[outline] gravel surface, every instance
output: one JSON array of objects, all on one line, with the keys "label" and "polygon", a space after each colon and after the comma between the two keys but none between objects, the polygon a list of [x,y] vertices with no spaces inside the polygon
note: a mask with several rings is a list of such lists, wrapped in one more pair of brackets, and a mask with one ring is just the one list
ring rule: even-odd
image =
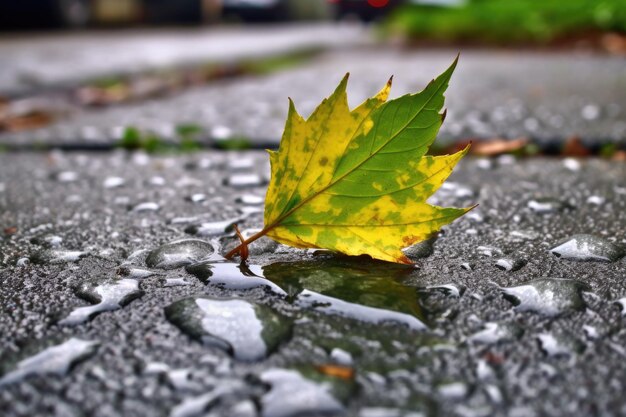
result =
[{"label": "gravel surface", "polygon": [[624,415],[626,407],[622,394],[626,377],[626,336],[622,315],[626,295],[624,247],[626,243],[626,166],[601,160],[516,159],[465,159],[433,202],[442,205],[481,205],[443,231],[433,245],[425,244],[407,250],[419,263],[412,269],[321,252],[291,249],[264,239],[251,246],[250,266],[244,269],[221,260],[219,254],[235,243],[229,226],[234,220],[248,233],[261,226],[260,204],[268,174],[265,154],[258,152],[232,153],[213,152],[153,157],[139,153],[81,154],[83,153],[0,153],[0,221],[4,234],[0,243],[0,325],[0,408],[6,416],[148,416],[279,416],[296,415],[413,416],[519,416]]}]

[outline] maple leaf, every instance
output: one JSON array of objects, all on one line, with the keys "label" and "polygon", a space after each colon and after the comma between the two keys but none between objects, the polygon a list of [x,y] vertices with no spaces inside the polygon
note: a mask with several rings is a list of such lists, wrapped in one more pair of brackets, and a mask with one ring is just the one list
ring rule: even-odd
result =
[{"label": "maple leaf", "polygon": [[379,93],[353,110],[349,110],[346,90],[348,74],[341,82],[333,94],[322,102],[306,121],[298,114],[291,99],[285,128],[278,152],[269,150],[272,176],[266,196],[263,229],[226,255],[230,259],[249,243],[265,235],[281,243],[301,248],[323,248],[351,255],[367,254],[379,260],[411,264],[401,249],[428,238],[435,232],[472,208],[444,208],[431,205],[426,202],[451,173],[454,166],[467,152],[468,148],[453,155],[424,156],[434,140],[445,117],[445,111],[440,113],[444,103],[444,94],[459,57],[452,65],[421,92],[387,101],[392,79]]}]

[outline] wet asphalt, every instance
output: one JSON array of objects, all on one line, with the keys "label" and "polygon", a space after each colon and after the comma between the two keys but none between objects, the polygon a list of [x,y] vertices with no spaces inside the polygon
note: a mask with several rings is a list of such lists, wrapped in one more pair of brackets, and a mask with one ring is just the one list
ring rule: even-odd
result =
[{"label": "wet asphalt", "polygon": [[[2,155],[0,205],[4,236],[0,250],[2,374],[13,376],[19,361],[74,338],[86,342],[87,353],[70,355],[55,362],[76,365],[65,370],[38,365],[30,375],[0,385],[0,407],[10,416],[33,415],[336,415],[382,416],[405,415],[623,415],[624,336],[621,299],[626,296],[623,250],[626,230],[625,164],[594,159],[466,159],[431,201],[436,204],[480,207],[443,230],[433,245],[408,249],[419,266],[408,270],[361,258],[353,259],[322,252],[293,249],[264,240],[252,245],[248,277],[234,264],[219,264],[219,254],[236,242],[228,226],[234,221],[247,232],[262,225],[259,202],[267,175],[267,156],[261,152],[206,152],[162,157],[119,151],[111,153],[19,153]],[[135,292],[117,308],[72,325],[64,321],[74,309],[97,303],[96,285],[131,281]],[[149,253],[162,245],[182,239],[199,239],[209,243],[168,266],[162,262],[175,260],[177,251]],[[237,314],[215,315],[214,303],[235,298],[244,303],[226,306]],[[185,264],[209,258],[208,274]],[[583,233],[585,245],[560,245]],[[248,176],[247,185],[231,185],[233,176]],[[329,377],[328,364],[345,373]],[[299,391],[307,401],[289,398]],[[261,325],[261,337],[252,337]]]}]

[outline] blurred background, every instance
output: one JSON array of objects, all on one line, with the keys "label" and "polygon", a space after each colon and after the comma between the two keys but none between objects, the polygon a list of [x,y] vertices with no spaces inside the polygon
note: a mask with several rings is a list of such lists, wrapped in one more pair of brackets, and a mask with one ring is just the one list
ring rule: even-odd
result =
[{"label": "blurred background", "polygon": [[525,148],[532,142],[530,152],[574,151],[579,152],[618,152],[624,148],[626,91],[626,0],[205,0],[0,0],[0,144],[5,148],[64,147],[109,148],[119,146],[179,146],[182,136],[195,147],[230,146],[264,147],[277,145],[286,111],[286,96],[293,96],[305,116],[329,93],[345,72],[353,73],[350,94],[352,106],[373,93],[393,73],[396,77],[395,95],[419,91],[428,80],[440,72],[461,52],[461,61],[448,96],[449,117],[441,132],[445,146],[459,146],[470,140],[509,142],[502,149]]}]

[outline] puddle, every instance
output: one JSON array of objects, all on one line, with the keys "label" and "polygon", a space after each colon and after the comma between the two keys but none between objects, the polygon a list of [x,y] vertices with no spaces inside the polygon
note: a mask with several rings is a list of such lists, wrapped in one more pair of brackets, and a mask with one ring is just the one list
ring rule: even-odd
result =
[{"label": "puddle", "polygon": [[245,361],[255,361],[265,358],[290,337],[292,324],[290,320],[264,305],[256,304],[240,299],[219,299],[204,297],[194,297],[177,301],[165,308],[165,314],[168,320],[190,336],[201,341],[207,345],[218,347],[232,355],[237,359]]},{"label": "puddle", "polygon": [[424,323],[425,317],[419,303],[419,296],[415,287],[406,286],[402,283],[414,269],[406,266],[376,262],[360,258],[346,258],[273,264],[263,267],[263,275],[282,288],[297,305],[327,314],[335,314],[371,323],[396,322],[403,323],[414,329],[422,329],[426,327]]},{"label": "puddle", "polygon": [[0,386],[9,384],[20,381],[29,376],[55,375],[62,376],[66,375],[74,364],[94,354],[98,345],[98,342],[87,341],[75,338],[71,338],[64,343],[54,346],[48,348],[31,357],[18,362],[16,369],[6,374],[0,378]]},{"label": "puddle", "polygon": [[262,287],[264,287],[276,294],[283,295],[288,295],[279,286],[263,277],[263,272],[262,267],[255,265],[244,265],[227,262],[202,262],[187,266],[186,271],[200,279],[204,284],[232,290],[247,290]]},{"label": "puddle", "polygon": [[142,296],[144,292],[139,289],[139,282],[133,279],[122,279],[120,280],[101,284],[96,286],[88,285],[79,286],[76,290],[76,295],[86,300],[97,304],[87,306],[79,307],[74,310],[65,318],[58,323],[62,325],[74,325],[86,322],[97,314],[108,311],[113,311],[121,308],[129,303],[133,300]]}]

